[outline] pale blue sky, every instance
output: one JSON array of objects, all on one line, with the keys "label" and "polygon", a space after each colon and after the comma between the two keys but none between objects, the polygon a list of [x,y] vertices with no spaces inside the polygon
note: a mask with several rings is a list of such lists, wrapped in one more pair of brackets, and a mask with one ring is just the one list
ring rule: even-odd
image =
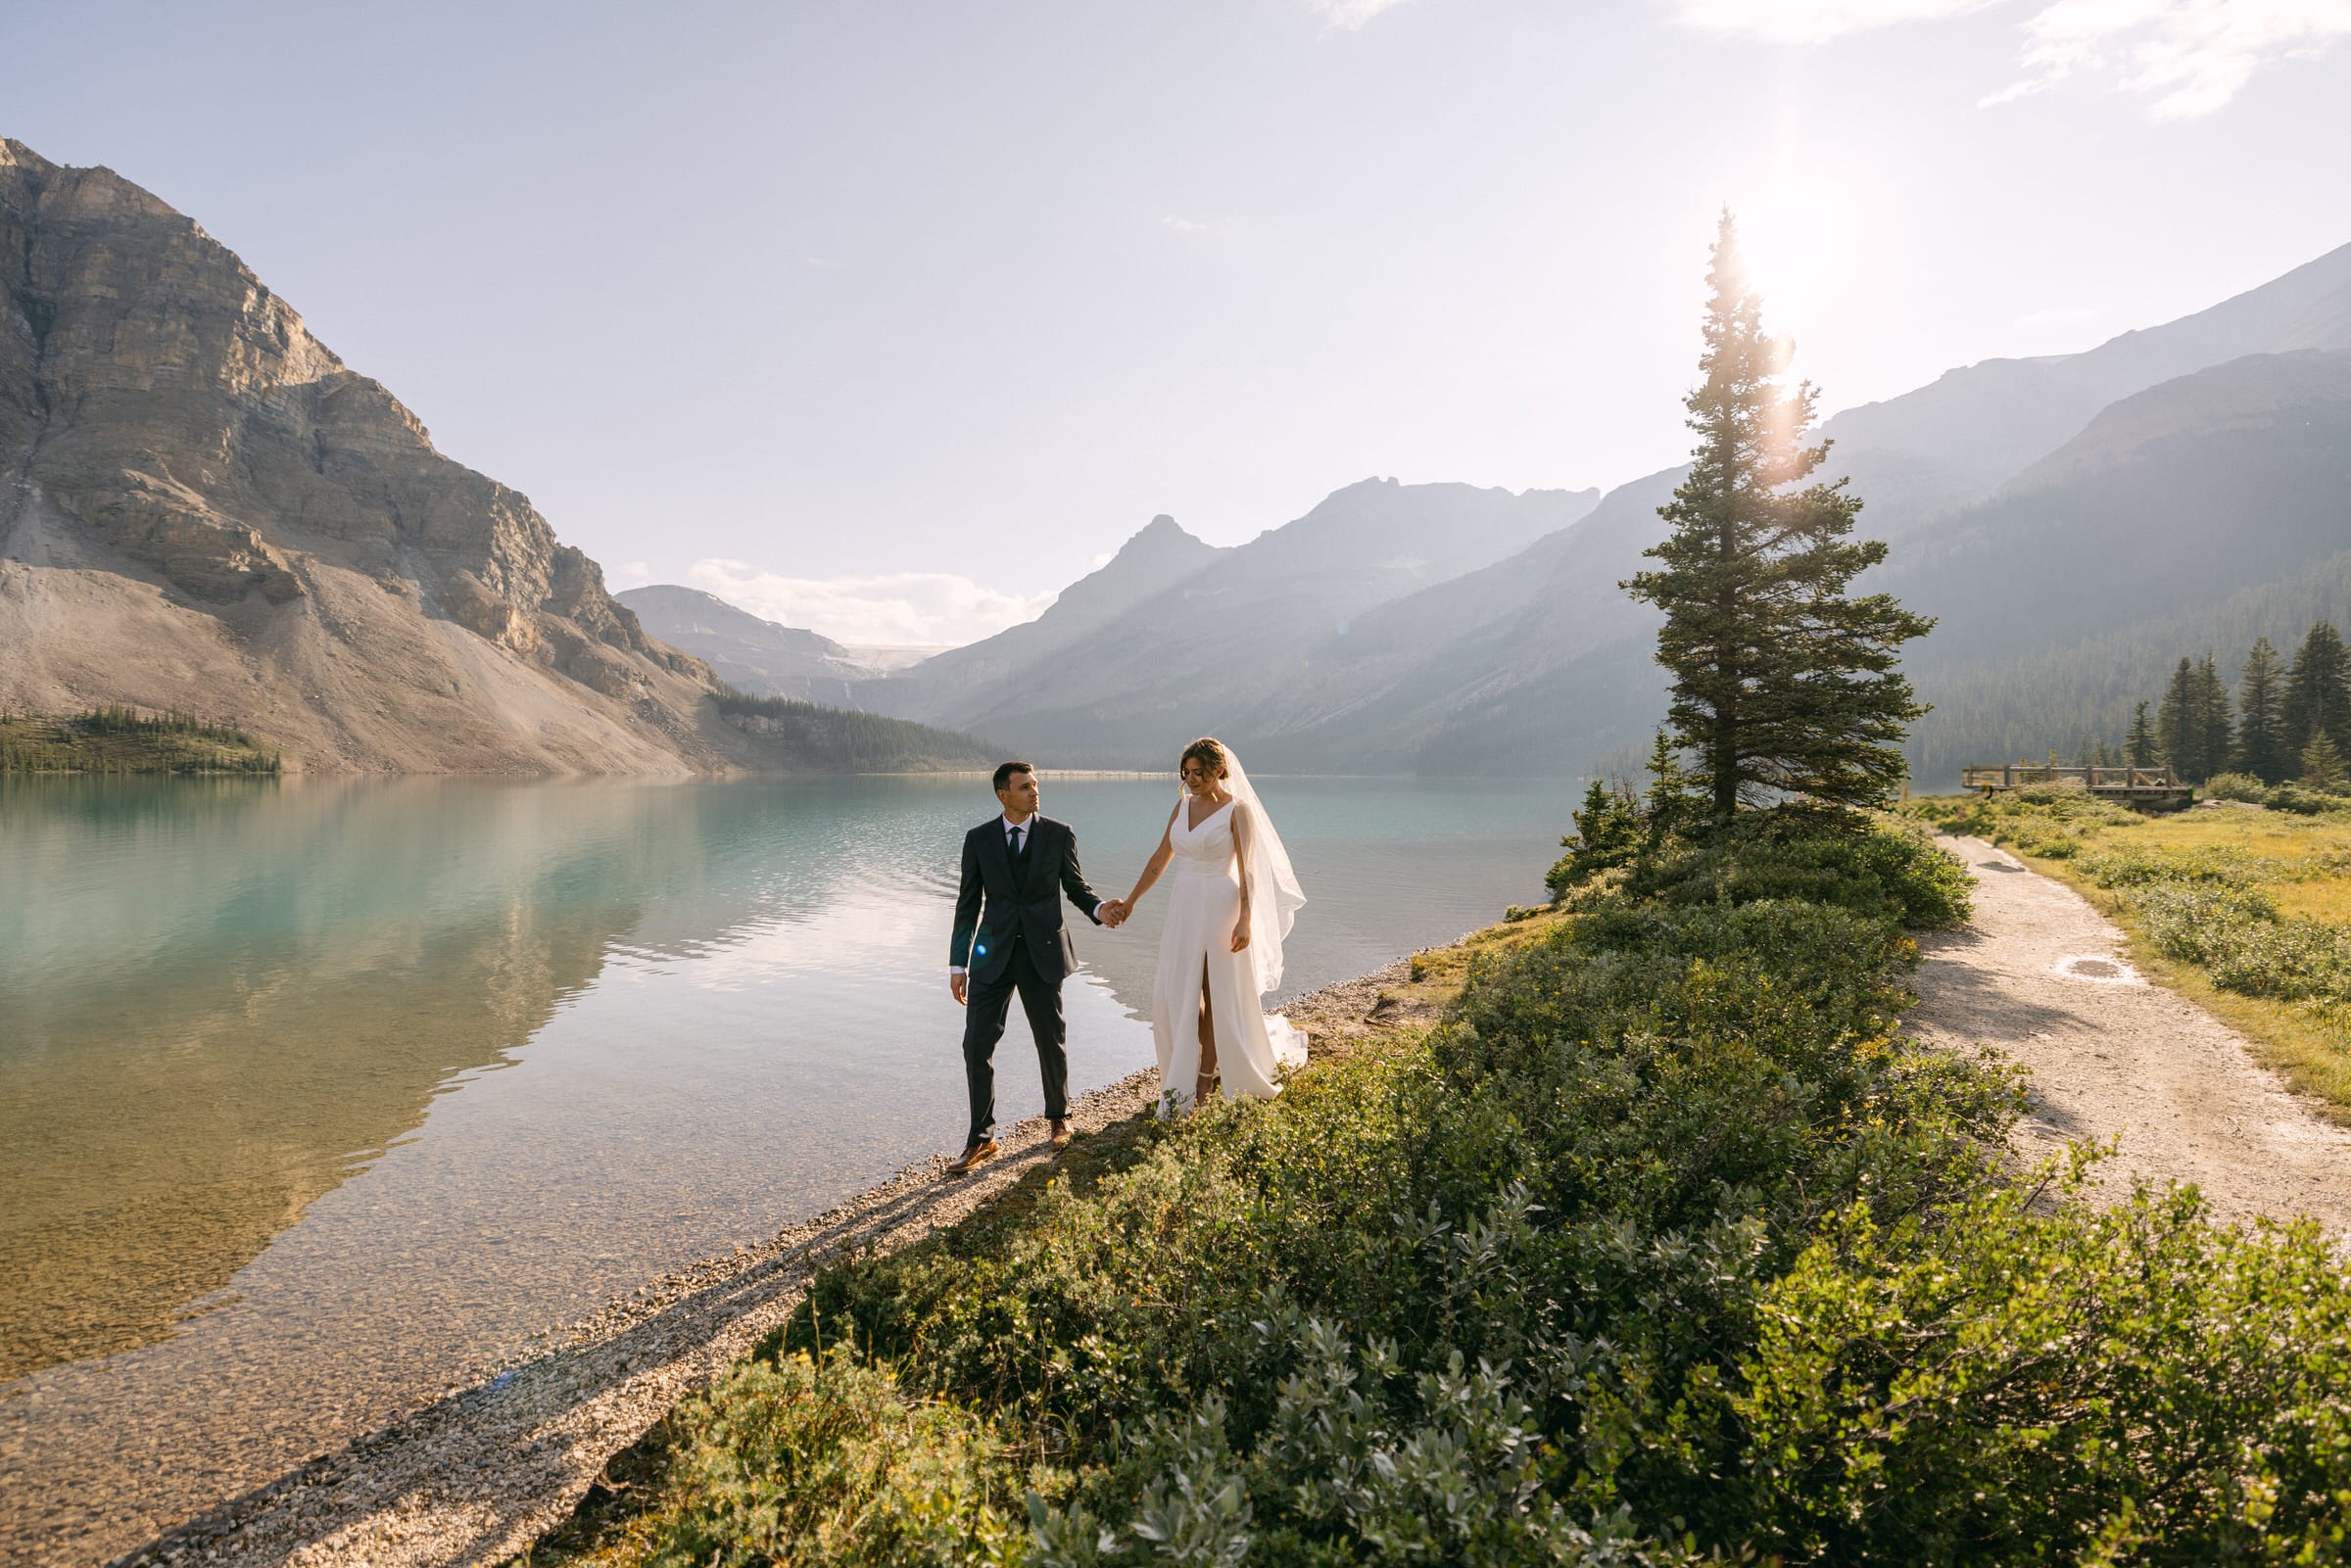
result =
[{"label": "pale blue sky", "polygon": [[789,5],[58,5],[0,0],[0,128],[59,162],[109,165],[186,212],[240,254],[355,368],[383,380],[427,422],[444,451],[520,488],[616,582],[696,582],[772,615],[856,641],[966,641],[1028,611],[1162,510],[1215,543],[1238,543],[1369,474],[1513,487],[1609,485],[1678,458],[1707,237],[1726,201],[1751,228],[1771,309],[1833,411],[1990,356],[2065,352],[2205,306],[2351,238],[2351,0],[1321,0]]}]

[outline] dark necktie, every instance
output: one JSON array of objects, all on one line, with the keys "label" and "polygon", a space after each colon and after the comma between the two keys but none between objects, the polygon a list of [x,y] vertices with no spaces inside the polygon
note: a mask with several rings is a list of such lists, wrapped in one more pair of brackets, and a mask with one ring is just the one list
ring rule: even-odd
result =
[{"label": "dark necktie", "polygon": [[1014,826],[1008,830],[1008,850],[1011,857],[1017,864],[1022,857],[1025,839],[1025,829],[1019,826]]}]

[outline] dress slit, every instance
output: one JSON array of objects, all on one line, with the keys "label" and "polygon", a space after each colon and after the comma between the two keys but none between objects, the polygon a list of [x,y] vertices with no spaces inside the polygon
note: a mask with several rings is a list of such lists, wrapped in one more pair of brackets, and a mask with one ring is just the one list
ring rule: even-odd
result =
[{"label": "dress slit", "polygon": [[1192,1104],[1207,1057],[1200,1040],[1201,1012],[1207,1010],[1219,1085],[1226,1098],[1260,1098],[1278,1093],[1278,1067],[1305,1059],[1304,1039],[1284,1019],[1264,1016],[1256,990],[1252,956],[1230,951],[1230,935],[1238,916],[1240,890],[1228,812],[1222,807],[1194,830],[1179,811],[1169,832],[1174,856],[1169,904],[1153,996],[1152,1024],[1165,1104],[1178,1109]]}]

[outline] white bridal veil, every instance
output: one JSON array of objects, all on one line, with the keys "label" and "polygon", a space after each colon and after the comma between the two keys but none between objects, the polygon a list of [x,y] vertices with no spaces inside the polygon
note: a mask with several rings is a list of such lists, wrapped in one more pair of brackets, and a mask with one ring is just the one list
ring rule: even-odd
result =
[{"label": "white bridal veil", "polygon": [[1248,811],[1252,830],[1248,862],[1243,869],[1251,894],[1250,956],[1257,993],[1262,996],[1278,989],[1283,972],[1283,943],[1292,927],[1298,910],[1307,902],[1285,848],[1235,753],[1225,749],[1225,787]]}]

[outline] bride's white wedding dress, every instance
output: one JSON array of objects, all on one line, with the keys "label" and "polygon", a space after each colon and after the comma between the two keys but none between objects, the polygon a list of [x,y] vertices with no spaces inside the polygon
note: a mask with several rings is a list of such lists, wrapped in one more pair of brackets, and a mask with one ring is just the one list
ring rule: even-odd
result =
[{"label": "bride's white wedding dress", "polygon": [[[1153,996],[1153,1031],[1165,1104],[1190,1106],[1200,1066],[1199,1002],[1205,984],[1213,1014],[1217,1068],[1227,1099],[1277,1094],[1276,1069],[1304,1063],[1308,1053],[1306,1036],[1283,1017],[1262,1012],[1261,996],[1278,986],[1282,966],[1281,947],[1298,907],[1305,902],[1281,844],[1235,762],[1228,762],[1232,798],[1192,826],[1190,799],[1180,800],[1168,831],[1171,887]],[[1252,940],[1241,953],[1230,950],[1242,891],[1234,816],[1251,812]]]}]

